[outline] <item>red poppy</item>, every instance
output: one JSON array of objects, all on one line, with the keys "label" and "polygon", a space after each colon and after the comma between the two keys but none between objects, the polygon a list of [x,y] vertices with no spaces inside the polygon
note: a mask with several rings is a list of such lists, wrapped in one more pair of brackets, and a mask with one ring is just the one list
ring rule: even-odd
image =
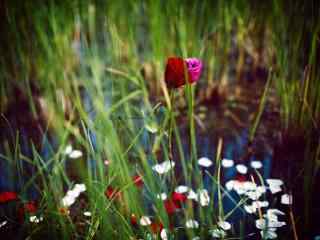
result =
[{"label": "red poppy", "polygon": [[25,212],[30,213],[34,213],[36,212],[38,208],[36,204],[32,201],[25,203],[23,207],[24,207]]},{"label": "red poppy", "polygon": [[109,200],[113,198],[119,198],[121,194],[122,193],[118,190],[113,188],[114,187],[108,186],[105,192],[105,195]]},{"label": "red poppy", "polygon": [[142,176],[138,175],[136,175],[133,177],[133,181],[136,186],[140,188],[143,187],[143,183],[144,185],[143,181]]},{"label": "red poppy", "polygon": [[133,226],[137,226],[138,225],[138,221],[136,216],[134,215],[136,214],[131,214],[130,218],[130,222]]},{"label": "red poppy", "polygon": [[38,208],[34,201],[30,201],[26,203],[21,206],[18,211],[18,214],[20,221],[23,221],[25,214],[33,214],[37,212]]},{"label": "red poppy", "polygon": [[17,200],[18,198],[17,193],[15,192],[1,192],[0,195],[0,203],[5,203],[11,201]]},{"label": "red poppy", "polygon": [[152,232],[156,234],[161,232],[164,226],[163,225],[161,222],[152,222],[150,226]]},{"label": "red poppy", "polygon": [[167,61],[165,72],[165,81],[169,89],[170,88],[178,88],[186,84],[186,73],[188,79],[191,79],[191,77],[186,65],[186,64],[183,58],[175,57],[169,57]]},{"label": "red poppy", "polygon": [[180,202],[184,202],[188,199],[187,198],[184,194],[176,192],[173,192],[172,197],[171,197],[173,201],[177,203],[177,202],[182,203]]},{"label": "red poppy", "polygon": [[164,206],[166,210],[169,215],[173,214],[176,210],[181,208],[182,206],[181,204],[185,202],[187,199],[187,197],[183,194],[177,192],[173,192],[170,198],[165,200],[164,202]]},{"label": "red poppy", "polygon": [[237,174],[235,178],[235,180],[240,181],[238,182],[243,182],[247,181],[247,177],[246,176],[241,174]]}]

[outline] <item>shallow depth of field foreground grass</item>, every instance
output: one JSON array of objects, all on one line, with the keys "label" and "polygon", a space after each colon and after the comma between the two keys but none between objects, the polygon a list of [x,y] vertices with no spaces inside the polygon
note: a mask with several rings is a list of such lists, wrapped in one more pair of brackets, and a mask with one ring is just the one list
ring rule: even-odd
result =
[{"label": "shallow depth of field foreground grass", "polygon": [[271,239],[320,239],[319,215],[320,159],[320,7],[318,1],[271,1],[263,3],[245,0],[223,1],[166,1],[162,0],[138,1],[53,1],[6,1],[0,4],[0,216],[0,239]]}]

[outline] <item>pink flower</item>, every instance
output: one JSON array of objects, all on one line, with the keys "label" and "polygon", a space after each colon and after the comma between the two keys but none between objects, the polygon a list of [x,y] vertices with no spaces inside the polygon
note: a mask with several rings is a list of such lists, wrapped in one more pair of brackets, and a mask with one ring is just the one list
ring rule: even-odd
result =
[{"label": "pink flower", "polygon": [[191,76],[191,80],[190,78],[189,81],[191,83],[198,81],[200,77],[202,70],[203,65],[201,61],[202,60],[200,60],[196,58],[189,58],[185,59],[185,63],[186,62],[189,74]]}]

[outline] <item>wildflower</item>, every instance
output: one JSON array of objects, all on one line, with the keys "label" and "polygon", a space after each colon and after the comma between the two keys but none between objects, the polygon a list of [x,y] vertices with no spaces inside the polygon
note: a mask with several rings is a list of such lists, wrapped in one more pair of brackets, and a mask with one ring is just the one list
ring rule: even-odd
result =
[{"label": "wildflower", "polygon": [[198,80],[200,77],[202,71],[202,67],[203,67],[202,63],[199,59],[195,58],[188,58],[185,60],[186,62],[189,74],[191,76],[191,80],[190,78],[189,81],[191,83],[198,81]]},{"label": "wildflower", "polygon": [[236,166],[236,170],[241,174],[246,174],[248,170],[246,166],[243,164],[237,164]]},{"label": "wildflower", "polygon": [[197,200],[198,199],[198,195],[191,189],[190,189],[187,196],[187,199]]},{"label": "wildflower", "polygon": [[160,193],[162,194],[157,194],[157,198],[162,200],[166,200],[167,198],[167,194],[165,193]]},{"label": "wildflower", "polygon": [[187,198],[185,195],[177,192],[173,192],[172,195],[172,200],[176,202],[181,202],[179,203],[184,202],[185,202]]},{"label": "wildflower", "polygon": [[105,196],[110,200],[113,198],[120,198],[121,194],[121,193],[118,189],[114,189],[112,186],[108,186],[105,192]]},{"label": "wildflower", "polygon": [[222,163],[221,161],[222,167],[227,168],[229,168],[233,166],[234,165],[234,161],[233,160],[224,158],[223,160],[222,158]]},{"label": "wildflower", "polygon": [[209,167],[213,164],[211,160],[209,158],[205,157],[202,157],[198,160],[198,164],[203,167]]},{"label": "wildflower", "polygon": [[34,202],[32,201],[28,201],[30,202],[25,203],[23,207],[26,212],[31,213],[35,213],[38,209],[38,208]]},{"label": "wildflower", "polygon": [[165,72],[165,81],[168,87],[171,88],[178,88],[186,84],[188,78],[188,82],[191,83],[197,82],[201,74],[202,68],[202,63],[199,59],[193,58],[187,58],[185,61],[183,58],[177,57],[170,57],[167,61]]},{"label": "wildflower", "polygon": [[195,220],[194,220],[190,219],[192,220],[187,220],[186,223],[186,228],[199,228],[199,223]]},{"label": "wildflower", "polygon": [[9,222],[5,221],[1,221],[3,222],[0,222],[0,228],[1,228],[7,224]]},{"label": "wildflower", "polygon": [[183,194],[175,192],[173,192],[170,198],[165,200],[164,202],[164,206],[166,210],[169,215],[173,214],[176,210],[181,208],[181,204],[187,200],[187,197]]},{"label": "wildflower", "polygon": [[175,166],[175,162],[168,160],[166,161],[165,161],[159,164],[154,165],[154,166],[151,168],[159,174],[161,175],[166,173],[170,171]]},{"label": "wildflower", "polygon": [[175,192],[180,193],[184,193],[188,192],[189,187],[182,185],[179,186],[175,188]]},{"label": "wildflower", "polygon": [[276,229],[274,228],[271,228],[261,231],[260,232],[262,239],[275,239],[277,238]]},{"label": "wildflower", "polygon": [[256,221],[256,226],[257,228],[262,230],[268,228],[278,228],[283,226],[287,224],[284,222],[272,219],[267,219],[269,220],[263,219],[259,219],[257,220]]},{"label": "wildflower", "polygon": [[281,197],[281,203],[285,205],[291,205],[292,203],[292,195],[288,194],[283,194]]},{"label": "wildflower", "polygon": [[198,195],[198,199],[200,203],[201,206],[208,206],[210,201],[210,197],[207,190],[205,189],[201,189],[203,190],[199,190]]},{"label": "wildflower", "polygon": [[61,207],[60,209],[59,207],[59,211],[61,215],[66,216],[70,214],[70,213],[69,209],[65,207]]},{"label": "wildflower", "polygon": [[136,226],[138,224],[136,215],[135,214],[131,214],[130,219],[130,223],[134,226]]},{"label": "wildflower", "polygon": [[268,207],[269,206],[269,202],[267,201],[253,201],[251,205],[245,205],[244,208],[247,213],[251,214],[256,213],[257,209],[260,208]]},{"label": "wildflower", "polygon": [[247,213],[251,214],[256,213],[257,208],[255,206],[251,205],[244,205],[244,209]]},{"label": "wildflower", "polygon": [[152,232],[156,234],[162,231],[163,227],[163,224],[160,222],[152,222],[150,226]]},{"label": "wildflower", "polygon": [[140,225],[145,226],[151,225],[151,221],[149,217],[147,216],[142,216],[140,219]]},{"label": "wildflower", "polygon": [[143,181],[142,176],[138,175],[134,175],[136,176],[133,176],[133,181],[136,186],[140,188],[143,187],[143,183],[144,185]]},{"label": "wildflower", "polygon": [[209,232],[213,238],[217,238],[221,239],[219,238],[224,238],[226,235],[225,231],[221,229],[215,228],[217,229],[210,230]]},{"label": "wildflower", "polygon": [[65,207],[70,207],[75,202],[76,198],[70,195],[66,195],[62,200],[62,205]]},{"label": "wildflower", "polygon": [[165,72],[165,81],[168,87],[171,88],[178,88],[186,84],[186,73],[188,74],[187,78],[191,80],[191,75],[188,71],[186,67],[186,64],[183,58],[175,57],[169,57],[167,61]]},{"label": "wildflower", "polygon": [[225,221],[220,221],[217,223],[220,228],[226,231],[231,229],[231,224],[229,222]]},{"label": "wildflower", "polygon": [[72,146],[73,145],[68,145],[65,149],[64,153],[70,157],[70,158],[74,159],[79,158],[83,156],[83,153],[79,150],[74,150]]},{"label": "wildflower", "polygon": [[75,159],[79,158],[83,156],[83,153],[79,150],[73,150],[69,155],[70,158]]},{"label": "wildflower", "polygon": [[86,191],[86,187],[85,184],[75,184],[73,191],[81,193],[82,192]]},{"label": "wildflower", "polygon": [[169,238],[168,239],[168,234],[166,229],[162,229],[160,233],[160,236],[162,240],[168,240]]},{"label": "wildflower", "polygon": [[261,161],[251,161],[250,166],[255,169],[259,169],[263,167],[261,166],[263,166]]},{"label": "wildflower", "polygon": [[62,201],[62,205],[65,207],[70,207],[72,205],[82,192],[86,191],[86,187],[85,184],[75,184],[74,188],[70,190],[67,192],[65,197],[63,197]]},{"label": "wildflower", "polygon": [[175,211],[181,208],[181,201],[175,201],[171,198],[164,200],[164,206],[168,215],[172,215]]},{"label": "wildflower", "polygon": [[86,211],[82,214],[87,217],[91,217],[92,215],[93,214],[89,211]]},{"label": "wildflower", "polygon": [[35,216],[30,216],[29,219],[30,222],[34,223],[38,223],[42,221],[43,221],[43,217],[41,215],[38,219],[38,217],[34,215]]},{"label": "wildflower", "polygon": [[72,150],[73,150],[72,145],[68,145],[65,149],[64,153],[67,155],[71,154]]},{"label": "wildflower", "polygon": [[0,195],[0,204],[3,203],[4,203],[17,200],[18,198],[17,194],[15,193],[17,192],[12,192],[9,191],[5,192],[1,192]]},{"label": "wildflower", "polygon": [[269,190],[270,190],[272,194],[274,194],[278,192],[281,192],[282,191],[281,186],[282,184],[283,186],[283,181],[279,179],[268,179],[266,180],[269,185]]}]

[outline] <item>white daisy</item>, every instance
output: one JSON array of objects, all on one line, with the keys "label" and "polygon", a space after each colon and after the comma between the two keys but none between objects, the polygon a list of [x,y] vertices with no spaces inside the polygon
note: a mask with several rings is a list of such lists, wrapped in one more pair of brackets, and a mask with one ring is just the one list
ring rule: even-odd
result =
[{"label": "white daisy", "polygon": [[195,220],[187,220],[186,223],[186,227],[189,228],[199,228],[199,223]]},{"label": "white daisy", "polygon": [[91,217],[92,215],[90,211],[85,211],[83,214],[84,216]]},{"label": "white daisy", "polygon": [[162,240],[168,240],[169,239],[168,236],[167,230],[163,228],[160,233],[160,236]]},{"label": "white daisy", "polygon": [[183,194],[184,193],[188,192],[189,188],[188,186],[181,185],[175,188],[175,192]]},{"label": "white daisy", "polygon": [[219,227],[226,231],[231,229],[231,224],[229,222],[225,221],[220,221],[217,223]]},{"label": "white daisy", "polygon": [[224,158],[223,160],[222,158],[222,163],[221,161],[222,167],[227,168],[229,168],[233,166],[234,165],[234,161],[233,160]]},{"label": "white daisy", "polygon": [[198,161],[198,164],[203,167],[210,167],[213,163],[209,158],[205,157],[201,157]]},{"label": "white daisy", "polygon": [[236,170],[241,174],[246,174],[248,170],[246,166],[243,164],[237,164],[236,166]]},{"label": "white daisy", "polygon": [[202,189],[198,191],[198,199],[200,203],[201,206],[208,206],[210,201],[210,197],[207,190],[206,189]]},{"label": "white daisy", "polygon": [[263,165],[261,161],[251,161],[250,166],[255,169],[259,169],[262,168]]},{"label": "white daisy", "polygon": [[167,194],[165,193],[160,193],[162,194],[157,194],[157,199],[166,200],[167,198]]},{"label": "white daisy", "polygon": [[220,238],[218,239],[223,238],[227,235],[226,234],[225,231],[221,229],[214,229],[209,231],[212,237],[215,238]]},{"label": "white daisy", "polygon": [[166,173],[170,171],[170,170],[174,168],[175,164],[175,162],[168,160],[166,161],[165,161],[159,164],[154,165],[154,166],[151,168],[159,174],[161,175]]},{"label": "white daisy", "polygon": [[292,195],[288,194],[283,194],[281,197],[281,203],[285,205],[292,205],[293,199]]},{"label": "white daisy", "polygon": [[149,217],[147,216],[142,216],[140,220],[140,225],[145,226],[151,225],[151,221]]},{"label": "white daisy", "polygon": [[83,153],[79,150],[73,150],[68,156],[73,159],[75,159],[79,158],[83,156]]}]

